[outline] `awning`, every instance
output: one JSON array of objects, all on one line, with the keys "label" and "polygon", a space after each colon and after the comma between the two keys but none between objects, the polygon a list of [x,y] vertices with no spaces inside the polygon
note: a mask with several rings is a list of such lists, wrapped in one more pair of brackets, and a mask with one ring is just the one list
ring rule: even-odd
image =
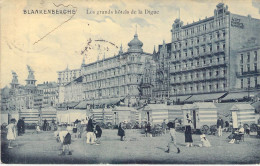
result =
[{"label": "awning", "polygon": [[111,104],[115,104],[124,98],[108,98],[110,99],[106,99],[94,100],[94,104],[96,105],[100,105],[107,104],[105,105]]},{"label": "awning", "polygon": [[70,108],[74,108],[75,106],[79,104],[79,102],[73,102],[65,104]]},{"label": "awning", "polygon": [[194,95],[185,101],[195,102],[198,101],[209,101],[216,100],[222,97],[225,93],[213,93],[209,94],[204,94],[198,95]]},{"label": "awning", "polygon": [[75,108],[78,109],[86,109],[88,104],[89,105],[93,104],[93,102],[91,101],[81,101],[78,105],[77,104]]},{"label": "awning", "polygon": [[[230,93],[225,97],[221,100],[240,100],[246,97],[248,97],[248,92],[240,92],[238,93]],[[250,97],[253,93],[252,92],[250,93],[249,91],[249,95]]]},{"label": "awning", "polygon": [[[188,95],[184,96],[177,96],[177,102],[179,100],[180,101],[184,101],[191,97],[191,95]],[[174,101],[176,100],[176,96],[172,97],[171,96],[171,100],[175,100]]]}]

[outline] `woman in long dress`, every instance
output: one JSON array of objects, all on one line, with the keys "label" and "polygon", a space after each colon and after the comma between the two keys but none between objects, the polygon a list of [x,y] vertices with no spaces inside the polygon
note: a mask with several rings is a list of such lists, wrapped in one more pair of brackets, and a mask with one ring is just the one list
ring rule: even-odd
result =
[{"label": "woman in long dress", "polygon": [[8,148],[13,148],[11,145],[11,143],[14,139],[15,141],[16,136],[15,125],[15,119],[11,119],[11,123],[7,126],[8,131],[7,132],[7,140],[9,141]]},{"label": "woman in long dress", "polygon": [[124,139],[123,139],[125,135],[125,132],[123,128],[122,127],[122,123],[119,124],[118,133],[118,137],[119,135],[121,139],[119,140],[124,141]]},{"label": "woman in long dress", "polygon": [[188,124],[185,128],[185,143],[187,143],[186,147],[187,145],[187,147],[191,147],[193,142],[192,137],[191,126],[189,125]]}]

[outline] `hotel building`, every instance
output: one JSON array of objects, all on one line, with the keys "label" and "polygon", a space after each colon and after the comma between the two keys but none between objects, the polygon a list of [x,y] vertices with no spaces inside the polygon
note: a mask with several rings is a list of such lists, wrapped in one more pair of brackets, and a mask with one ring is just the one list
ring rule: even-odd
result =
[{"label": "hotel building", "polygon": [[[182,101],[189,99],[192,95],[201,94],[205,94],[204,96],[200,95],[200,97],[206,99],[212,97],[216,99],[226,95],[226,92],[230,92],[238,90],[242,90],[246,86],[246,82],[251,82],[250,87],[253,86],[253,82],[257,82],[259,84],[259,57],[257,60],[257,55],[259,55],[259,43],[257,48],[257,46],[240,49],[250,38],[255,37],[255,43],[260,42],[260,20],[252,18],[251,16],[242,16],[230,13],[227,6],[222,3],[219,3],[214,11],[214,16],[209,17],[190,24],[184,25],[180,19],[176,19],[171,27],[172,39],[171,43],[165,44],[159,47],[158,58],[161,63],[157,69],[158,77],[163,80],[163,84],[158,84],[157,89],[154,93],[159,98],[164,98],[175,97]],[[249,51],[250,60],[242,64],[240,59],[242,58],[246,61],[248,49]],[[259,89],[259,85],[254,87]],[[241,74],[242,65],[243,65],[243,70]],[[247,69],[246,65],[251,67]],[[250,71],[245,73],[248,69]]]}]

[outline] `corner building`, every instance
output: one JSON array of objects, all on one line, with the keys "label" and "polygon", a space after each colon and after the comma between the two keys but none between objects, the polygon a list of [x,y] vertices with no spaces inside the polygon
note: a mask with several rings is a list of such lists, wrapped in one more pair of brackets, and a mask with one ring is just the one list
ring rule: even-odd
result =
[{"label": "corner building", "polygon": [[142,82],[143,77],[145,68],[145,63],[147,58],[152,58],[153,54],[143,52],[142,48],[143,44],[138,38],[137,32],[134,37],[128,44],[129,47],[127,52],[123,52],[122,45],[120,49],[119,54],[105,59],[105,55],[100,61],[99,56],[96,62],[91,63],[83,65],[81,70],[82,74],[82,83],[84,86],[84,93],[85,95],[83,99],[89,104],[100,105],[105,105],[115,103],[120,100],[124,99],[125,103],[132,106],[136,105],[141,97],[141,90],[140,85]]},{"label": "corner building", "polygon": [[[252,18],[251,16],[242,16],[230,13],[227,6],[222,3],[219,3],[214,11],[214,16],[185,25],[184,26],[181,20],[177,19],[173,22],[171,33],[172,33],[171,52],[169,55],[170,73],[168,93],[172,96],[178,96],[198,94],[225,92],[237,90],[241,89],[241,85],[237,84],[238,79],[237,74],[239,66],[239,59],[240,57],[237,52],[246,41],[253,37],[255,37],[257,41],[260,41],[259,33],[260,31],[260,20]],[[157,96],[167,96],[167,94],[157,94]],[[161,48],[160,52],[164,52]],[[258,70],[255,71],[259,74]]]}]

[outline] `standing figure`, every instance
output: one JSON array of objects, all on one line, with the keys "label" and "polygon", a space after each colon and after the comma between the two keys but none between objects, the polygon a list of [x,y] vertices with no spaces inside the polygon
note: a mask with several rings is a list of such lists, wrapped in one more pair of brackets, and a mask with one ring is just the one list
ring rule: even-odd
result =
[{"label": "standing figure", "polygon": [[146,122],[145,129],[145,134],[147,138],[149,134],[150,137],[151,130],[151,126],[149,121],[147,124]]},{"label": "standing figure", "polygon": [[191,126],[190,125],[186,125],[185,128],[185,142],[187,145],[186,144],[187,147],[191,147],[193,142],[192,137]]},{"label": "standing figure", "polygon": [[13,148],[11,145],[11,143],[14,139],[15,141],[16,136],[15,125],[15,119],[11,119],[11,123],[6,127],[8,129],[7,134],[7,140],[9,141],[8,148]]},{"label": "standing figure", "polygon": [[18,136],[22,135],[22,119],[20,118],[17,123]]},{"label": "standing figure", "polygon": [[218,136],[222,136],[222,131],[224,123],[223,119],[220,117],[219,117],[217,121],[218,135]]},{"label": "standing figure", "polygon": [[165,118],[162,124],[163,135],[164,134],[166,134],[166,130],[167,126],[166,124],[166,120]]},{"label": "standing figure", "polygon": [[24,119],[26,118],[23,117],[21,122],[22,134],[26,133],[25,132],[25,124]]},{"label": "standing figure", "polygon": [[94,144],[95,140],[94,131],[94,127],[92,119],[90,118],[88,121],[87,127],[86,131],[87,131],[86,137],[87,137],[86,143],[89,144],[89,143]]},{"label": "standing figure", "polygon": [[47,125],[47,120],[45,118],[43,126],[43,131],[46,131]]},{"label": "standing figure", "polygon": [[100,145],[100,139],[102,134],[102,130],[100,126],[98,125],[96,125],[95,133],[96,135],[96,145]]},{"label": "standing figure", "polygon": [[177,153],[180,153],[180,150],[176,143],[176,135],[175,126],[175,122],[170,122],[166,125],[169,127],[170,131],[171,140],[170,141],[168,144],[167,148],[168,146],[168,149],[164,152],[169,153],[170,151],[170,145],[173,144],[177,149]]},{"label": "standing figure", "polygon": [[121,139],[119,140],[124,141],[124,139],[123,139],[125,135],[125,132],[121,125],[122,123],[119,124],[118,133],[118,137],[119,135]]},{"label": "standing figure", "polygon": [[83,132],[83,127],[81,123],[81,122],[80,120],[77,124],[77,137],[80,138],[81,138],[81,136]]}]

